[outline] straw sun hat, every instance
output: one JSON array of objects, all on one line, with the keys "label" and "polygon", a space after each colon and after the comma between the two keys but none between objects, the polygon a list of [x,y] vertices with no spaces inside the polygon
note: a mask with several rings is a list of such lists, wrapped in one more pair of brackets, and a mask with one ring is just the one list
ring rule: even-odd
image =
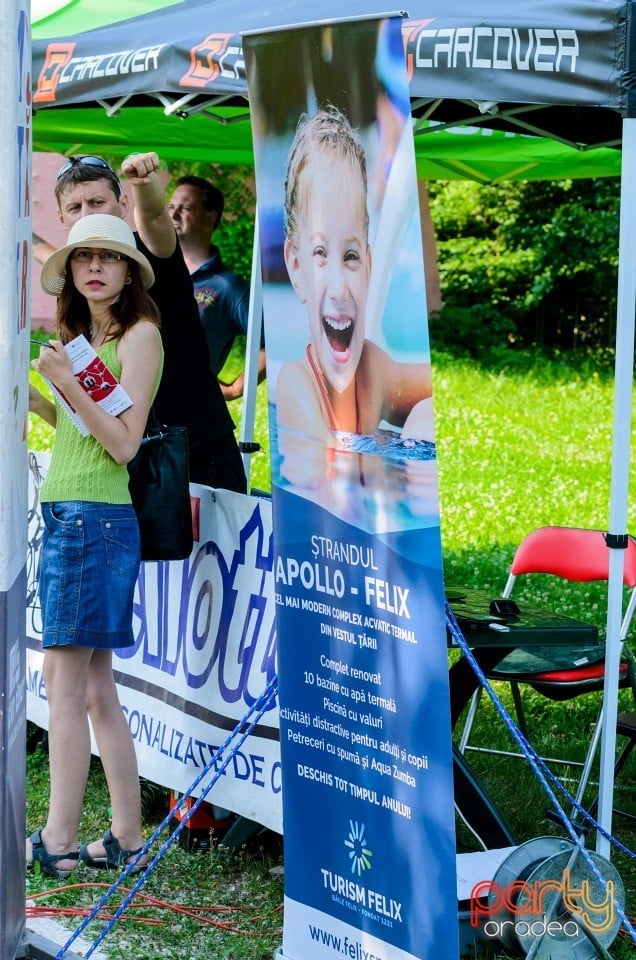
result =
[{"label": "straw sun hat", "polygon": [[127,258],[139,264],[143,286],[148,289],[154,282],[154,273],[148,260],[137,248],[132,230],[124,220],[116,216],[100,214],[83,217],[70,228],[67,244],[49,257],[42,268],[41,285],[45,292],[55,296],[61,293],[65,283],[67,262],[72,250],[79,248],[105,249],[123,254]]}]

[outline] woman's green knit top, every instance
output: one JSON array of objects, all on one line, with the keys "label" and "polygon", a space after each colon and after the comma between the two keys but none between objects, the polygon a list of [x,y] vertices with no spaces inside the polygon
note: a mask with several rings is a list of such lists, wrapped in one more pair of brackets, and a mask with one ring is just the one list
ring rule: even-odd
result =
[{"label": "woman's green knit top", "polygon": [[[92,435],[82,436],[62,406],[56,401],[57,421],[51,463],[42,485],[40,497],[41,502],[62,501],[84,501],[123,504],[132,502],[128,487],[128,472],[126,464],[118,464]],[[117,340],[110,340],[103,344],[96,352],[119,381],[121,377],[121,367],[117,358]],[[158,385],[161,374],[160,370],[155,390]]]}]

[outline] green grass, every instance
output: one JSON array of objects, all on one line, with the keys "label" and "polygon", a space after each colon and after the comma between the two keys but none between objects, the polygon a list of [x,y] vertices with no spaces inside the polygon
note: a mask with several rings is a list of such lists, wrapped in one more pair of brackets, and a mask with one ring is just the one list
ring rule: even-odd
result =
[{"label": "green grass", "polygon": [[[546,358],[527,352],[496,357],[488,364],[458,360],[439,354],[434,357],[434,386],[445,574],[448,582],[477,586],[495,594],[501,592],[516,543],[532,528],[545,524],[608,527],[613,389],[611,371],[589,359]],[[193,904],[205,903],[254,907],[254,919],[241,919],[240,929],[253,922],[258,935],[227,933],[172,914],[161,929],[121,923],[102,945],[112,958],[206,957],[263,960],[280,944],[282,880],[268,871],[281,863],[281,850],[266,844],[229,857],[188,854],[176,848],[145,889],[164,899]],[[469,758],[498,802],[520,841],[547,834],[564,835],[545,818],[549,803],[525,763],[473,754]],[[542,751],[576,750],[582,757],[596,716],[597,699],[591,696],[559,705],[533,694],[527,702],[533,740]],[[520,598],[604,625],[605,601],[603,586],[586,585],[557,590],[546,578],[538,578]],[[27,817],[31,829],[43,822],[47,790],[46,759],[37,752],[29,758]],[[82,836],[97,836],[106,827],[107,794],[96,762],[89,782]],[[259,386],[255,436],[264,449],[252,461],[251,486],[269,490],[266,384]],[[475,731],[477,742],[508,748],[508,735],[492,709],[484,708]],[[636,871],[634,861],[619,853],[612,857],[626,885],[628,915],[636,914]],[[617,799],[620,806],[634,808],[634,762],[622,772]],[[636,849],[636,830],[618,817],[614,830],[630,849]],[[610,948],[616,960],[633,957],[633,943],[619,937]],[[32,448],[48,448],[51,433],[34,426],[29,439]],[[474,839],[458,824],[459,848],[474,849]],[[29,889],[42,889],[53,883],[32,877]],[[636,532],[635,505],[630,506],[629,527]],[[230,405],[235,420],[239,424],[241,403]],[[236,350],[230,364],[239,365],[241,356]],[[629,490],[634,491],[634,467]],[[620,702],[630,705],[623,691]],[[147,823],[149,833],[158,820]]]},{"label": "green grass", "polygon": [[[282,839],[272,832],[260,832],[231,855],[217,844],[214,855],[188,852],[175,840],[157,868],[123,918],[108,932],[100,948],[112,960],[165,960],[200,960],[211,956],[220,960],[270,960],[282,937]],[[36,896],[35,905],[76,912],[78,920],[98,903],[115,876],[83,870],[67,881],[48,879],[37,873],[27,874],[27,898]],[[108,826],[109,796],[100,761],[93,757],[80,832],[83,838],[98,838]],[[27,758],[27,830],[33,829],[45,822],[48,799],[48,758],[39,745]],[[151,835],[168,813],[168,797],[164,792],[162,802],[155,802],[144,818],[146,834]],[[132,878],[124,889],[110,900],[103,910],[112,916],[136,878]],[[83,935],[88,941],[102,933],[106,920],[95,919]],[[152,851],[153,856],[171,835],[165,830]],[[142,922],[140,916],[157,920],[157,926]],[[68,924],[69,938],[76,924]],[[157,902],[149,905],[147,898]]]},{"label": "green grass", "polygon": [[[217,846],[215,854],[190,853],[174,842],[152,875],[119,922],[106,935],[99,949],[113,960],[200,960],[211,957],[217,960],[270,960],[282,939],[282,839],[273,833],[266,833],[248,841],[244,848],[230,855]],[[36,874],[27,874],[27,897],[57,888],[57,892],[35,899],[35,905],[73,911],[89,912],[105,893],[114,876],[83,870],[67,881],[48,879]],[[95,758],[92,762],[84,814],[80,829],[81,837],[98,837],[108,825],[108,794],[100,763]],[[39,747],[27,758],[28,810],[29,828],[44,823],[48,790],[48,760]],[[111,916],[120,905],[134,881],[134,876],[123,891],[117,893],[104,908]],[[103,931],[106,920],[95,919],[81,936],[91,941]],[[167,814],[167,802],[164,810],[154,810],[154,817],[146,822],[148,836]],[[164,833],[153,851],[153,856],[170,835]],[[69,938],[77,923],[68,923]],[[142,918],[155,919],[156,925],[145,922]],[[98,889],[89,883],[101,883]],[[70,948],[77,952],[77,943]]]},{"label": "green grass", "polygon": [[[608,528],[613,386],[605,368],[586,362],[571,364],[523,355],[514,367],[484,366],[440,358],[434,369],[434,383],[445,573],[448,582],[474,585],[496,594],[502,590],[515,546],[528,531],[545,523]],[[562,836],[564,832],[545,819],[550,803],[526,764],[515,760],[471,753],[468,759],[492,793],[520,841],[547,834]],[[583,759],[599,704],[594,694],[558,705],[526,690],[525,700],[532,740],[541,753]],[[547,578],[535,576],[517,597],[604,625],[605,591],[603,584],[557,586]],[[484,705],[473,735],[476,743],[498,749],[512,749],[513,743],[491,705]],[[611,856],[626,885],[630,916],[636,911],[636,871],[634,861],[619,853]],[[622,773],[616,803],[635,812],[632,762]],[[618,817],[613,829],[631,850],[636,849],[636,829]],[[633,943],[617,939],[612,947],[613,956],[620,960],[633,956]],[[458,846],[475,850],[475,841],[460,823],[458,827]],[[507,685],[495,685],[511,711],[512,707]],[[629,527],[636,530],[636,518],[631,508]],[[631,706],[627,693],[621,692],[621,704]],[[570,772],[561,767],[554,770],[566,778]],[[634,490],[634,470],[629,487]]]}]

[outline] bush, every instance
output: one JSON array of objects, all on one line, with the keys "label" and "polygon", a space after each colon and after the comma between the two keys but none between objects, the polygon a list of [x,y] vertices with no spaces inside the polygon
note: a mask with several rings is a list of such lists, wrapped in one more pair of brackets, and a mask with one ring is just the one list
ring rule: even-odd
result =
[{"label": "bush", "polygon": [[502,343],[511,343],[517,339],[518,323],[522,318],[517,292],[528,284],[532,277],[533,258],[532,251],[521,250],[499,253],[487,239],[460,238],[438,241],[440,280],[444,303],[442,312],[430,319],[431,340],[448,348],[463,348],[475,356]]},{"label": "bush", "polygon": [[583,347],[594,351],[612,346],[615,328],[619,208],[619,183],[611,178],[580,181],[513,182],[501,185],[481,185],[470,182],[437,182],[428,184],[432,219],[437,233],[440,275],[444,308],[441,316],[431,321],[431,334],[445,346],[461,348],[475,356],[496,345],[541,346],[568,350]]}]

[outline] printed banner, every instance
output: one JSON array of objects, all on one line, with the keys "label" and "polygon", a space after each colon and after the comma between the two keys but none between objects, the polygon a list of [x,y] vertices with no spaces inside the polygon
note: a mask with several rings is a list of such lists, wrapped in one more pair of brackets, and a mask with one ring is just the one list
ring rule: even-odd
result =
[{"label": "printed banner", "polygon": [[28,406],[28,384],[27,380],[29,349],[28,332],[30,321],[30,259],[31,221],[30,216],[31,152],[30,31],[27,5],[9,0],[0,19],[4,54],[0,64],[0,71],[3,75],[3,95],[0,101],[0,168],[6,181],[0,197],[0,446],[0,591],[8,590],[24,567],[26,495],[26,422]]},{"label": "printed banner", "polygon": [[[627,106],[629,62],[625,58],[630,13],[628,0],[568,0],[564,2],[503,4],[498,0],[472,5],[463,0],[419,0],[407,6],[410,17],[402,23],[412,97],[469,99],[546,104],[576,103],[622,110]],[[109,4],[109,23],[94,28],[76,3],[57,16],[42,16],[34,28],[34,101],[40,123],[43,111],[52,106],[97,103],[102,99],[162,93],[245,96],[245,68],[241,31],[271,30],[304,22],[308,5],[290,0],[271,0],[267,5],[255,0],[214,0],[213,11],[208,0],[189,0],[136,16],[134,6],[118,0]],[[315,15],[325,22],[343,14],[350,18],[387,14],[383,0],[350,0],[345,6],[335,0],[323,0]],[[283,60],[281,79],[298,79],[297,65]],[[350,59],[356,58],[355,32]]]},{"label": "printed banner", "polygon": [[[272,566],[273,562],[271,502],[190,484],[198,530],[193,552],[187,561],[142,564],[136,592],[134,611],[135,646],[116,652],[114,665],[119,695],[134,740],[141,776],[184,794],[277,672]],[[282,833],[278,704],[274,704],[235,755],[205,799]],[[43,527],[38,505],[38,490],[50,459],[49,454],[30,453],[29,543],[27,573],[27,717],[46,730],[48,726],[48,708],[42,676],[41,615],[37,590],[39,554]],[[199,795],[215,771],[194,792]]]},{"label": "printed banner", "polygon": [[30,322],[29,271],[31,160],[31,59],[29,5],[25,0],[4,0],[0,13],[0,78],[2,93],[0,100],[0,167],[4,184],[0,196],[0,780],[0,957],[15,958],[24,928],[25,830],[25,714],[24,669],[24,594],[26,531],[26,430],[28,399],[28,330]]},{"label": "printed banner", "polygon": [[410,107],[400,20],[395,18],[314,26],[243,38],[253,126],[267,349],[271,439],[285,852],[285,916],[282,955],[286,960],[454,958],[458,954],[453,797],[446,638],[425,285]]}]

